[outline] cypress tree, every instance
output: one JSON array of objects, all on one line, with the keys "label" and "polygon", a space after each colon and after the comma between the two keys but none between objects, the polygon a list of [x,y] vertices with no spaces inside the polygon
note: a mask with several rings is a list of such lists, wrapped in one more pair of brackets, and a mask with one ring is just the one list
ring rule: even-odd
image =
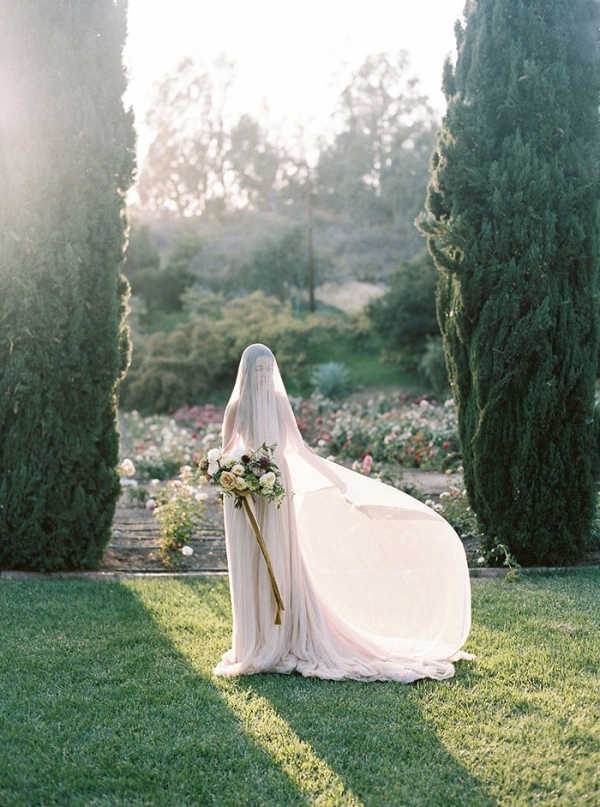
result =
[{"label": "cypress tree", "polygon": [[109,538],[119,486],[116,388],[128,362],[128,340],[124,320],[127,286],[120,273],[125,238],[124,195],[132,180],[134,139],[131,113],[124,111],[122,98],[126,83],[121,61],[126,29],[126,3],[119,0],[5,0],[0,13],[0,187],[0,567],[45,570],[95,567]]},{"label": "cypress tree", "polygon": [[506,548],[521,565],[554,564],[574,561],[588,546],[596,502],[597,455],[593,418],[598,349],[598,214],[600,163],[598,36],[600,14],[597,0],[468,0],[464,27],[457,23],[457,66],[445,66],[444,87],[448,106],[433,159],[426,214],[420,223],[439,271],[437,301],[448,366],[458,408],[466,487],[485,534],[485,552],[499,563]]}]

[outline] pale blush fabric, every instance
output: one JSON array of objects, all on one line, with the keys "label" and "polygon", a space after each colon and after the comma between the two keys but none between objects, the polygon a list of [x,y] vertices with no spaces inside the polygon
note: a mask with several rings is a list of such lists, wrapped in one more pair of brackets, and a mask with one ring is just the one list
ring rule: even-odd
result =
[{"label": "pale blush fabric", "polygon": [[226,541],[233,616],[232,646],[213,671],[218,675],[295,672],[326,679],[390,680],[410,683],[421,678],[446,679],[454,674],[453,660],[471,657],[460,650],[470,630],[470,582],[463,545],[448,523],[428,507],[403,492],[317,456],[303,443],[272,352],[264,345],[252,345],[243,353],[235,386],[223,420],[223,449],[237,446],[256,450],[262,443],[277,444],[275,455],[287,494],[281,507],[258,500],[254,505],[285,604],[281,626],[274,624],[275,604],[266,566],[245,513],[227,496],[224,503]]}]

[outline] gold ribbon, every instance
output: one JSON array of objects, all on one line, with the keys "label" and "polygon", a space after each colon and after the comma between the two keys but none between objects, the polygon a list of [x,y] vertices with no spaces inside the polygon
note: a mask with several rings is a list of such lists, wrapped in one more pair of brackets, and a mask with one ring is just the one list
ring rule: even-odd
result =
[{"label": "gold ribbon", "polygon": [[263,537],[247,496],[240,496],[241,500],[247,516],[256,538],[267,566],[274,597],[277,605],[277,610],[275,620],[276,625],[281,625],[281,611],[285,611],[284,603],[278,587],[270,557]]}]

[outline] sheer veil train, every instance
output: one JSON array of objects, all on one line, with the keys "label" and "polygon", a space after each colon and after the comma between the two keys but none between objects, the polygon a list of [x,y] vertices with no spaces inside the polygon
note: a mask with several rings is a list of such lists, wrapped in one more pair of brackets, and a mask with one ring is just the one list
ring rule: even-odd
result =
[{"label": "sheer veil train", "polygon": [[233,618],[232,646],[214,670],[218,676],[266,672],[297,673],[328,679],[390,680],[409,682],[425,677],[444,679],[454,675],[454,660],[471,657],[460,651],[470,630],[470,583],[463,545],[450,525],[430,508],[401,491],[319,457],[303,442],[274,356],[267,346],[256,344],[245,349],[223,422],[223,447],[226,452],[235,447],[255,449],[264,443],[276,444],[275,455],[287,494],[281,507],[258,500],[254,507],[285,604],[281,626],[274,624],[275,605],[267,569],[245,514],[228,496],[224,502],[226,539]]}]

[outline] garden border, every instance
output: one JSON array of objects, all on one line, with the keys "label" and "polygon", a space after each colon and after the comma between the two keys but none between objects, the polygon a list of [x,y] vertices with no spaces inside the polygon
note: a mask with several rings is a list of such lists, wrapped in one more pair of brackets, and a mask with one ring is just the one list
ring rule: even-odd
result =
[{"label": "garden border", "polygon": [[[96,572],[92,571],[53,572],[0,571],[0,580],[60,579],[58,580],[79,579],[102,580],[123,579],[152,578],[227,577],[228,571],[194,570],[188,571],[139,571],[133,572],[119,571]],[[510,574],[519,575],[547,575],[586,570],[600,570],[600,565],[593,564],[585,565],[558,567],[529,567],[513,569],[503,568],[469,568],[469,575],[473,578],[494,578],[505,577]]]}]

